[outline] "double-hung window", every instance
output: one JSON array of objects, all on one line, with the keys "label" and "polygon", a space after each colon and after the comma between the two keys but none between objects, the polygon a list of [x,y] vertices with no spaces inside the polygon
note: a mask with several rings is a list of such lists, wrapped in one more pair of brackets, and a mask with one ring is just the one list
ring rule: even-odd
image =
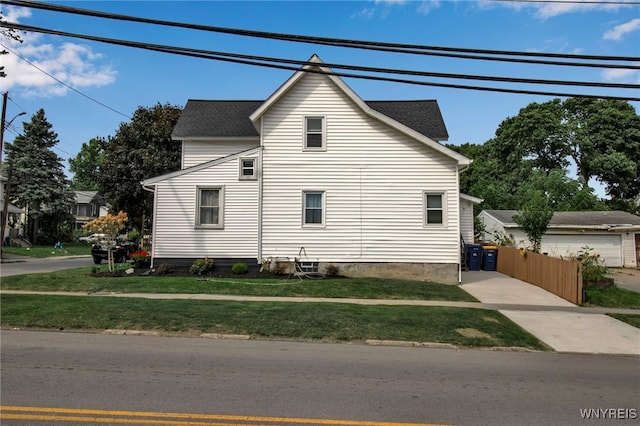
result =
[{"label": "double-hung window", "polygon": [[424,192],[424,204],[425,208],[424,217],[424,221],[425,225],[443,225],[445,222],[444,193],[438,193]]},{"label": "double-hung window", "polygon": [[196,227],[205,228],[223,228],[223,187],[197,187],[197,194]]},{"label": "double-hung window", "polygon": [[305,126],[304,133],[305,137],[304,142],[304,150],[325,150],[326,144],[325,117],[319,116],[305,116]]},{"label": "double-hung window", "polygon": [[257,178],[256,169],[256,158],[241,158],[239,161],[240,168],[239,173],[239,180],[254,180]]},{"label": "double-hung window", "polygon": [[324,191],[303,191],[303,226],[323,226],[324,222],[325,212],[324,208],[325,202],[325,195]]}]

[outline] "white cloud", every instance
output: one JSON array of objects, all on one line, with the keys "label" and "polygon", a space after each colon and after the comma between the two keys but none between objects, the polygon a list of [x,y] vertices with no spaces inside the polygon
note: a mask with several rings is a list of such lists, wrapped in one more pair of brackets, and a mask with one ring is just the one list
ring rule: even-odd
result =
[{"label": "white cloud", "polygon": [[616,11],[622,8],[635,7],[632,5],[626,5],[622,4],[617,0],[601,0],[599,3],[592,0],[573,0],[570,2],[563,0],[550,0],[538,3],[532,2],[503,1],[500,2],[481,0],[477,2],[477,6],[482,9],[489,9],[497,7],[506,7],[518,11],[534,9],[534,14],[537,18],[545,20],[557,16],[567,14],[594,11]]},{"label": "white cloud", "polygon": [[635,31],[640,30],[640,18],[637,18],[623,24],[618,25],[612,29],[605,32],[603,39],[607,40],[611,40],[618,41],[630,33]]},{"label": "white cloud", "polygon": [[434,10],[440,7],[441,2],[438,0],[432,0],[428,1],[422,1],[419,6],[417,10],[420,13],[425,15]]},{"label": "white cloud", "polygon": [[[20,33],[23,44],[7,39],[1,41],[10,49],[9,54],[3,56],[2,60],[7,76],[2,81],[4,90],[17,89],[23,92],[24,96],[38,97],[64,96],[70,89],[57,81],[53,77],[78,90],[85,88],[102,86],[114,83],[117,73],[110,65],[101,63],[104,59],[102,55],[93,51],[92,47],[81,44],[69,43],[56,44],[43,42],[43,38],[40,34],[26,33]],[[3,13],[7,22],[16,22],[21,18],[30,17],[27,9],[8,7]]]},{"label": "white cloud", "polygon": [[607,82],[626,83],[640,83],[640,70],[624,69],[607,69],[601,73],[602,79]]}]

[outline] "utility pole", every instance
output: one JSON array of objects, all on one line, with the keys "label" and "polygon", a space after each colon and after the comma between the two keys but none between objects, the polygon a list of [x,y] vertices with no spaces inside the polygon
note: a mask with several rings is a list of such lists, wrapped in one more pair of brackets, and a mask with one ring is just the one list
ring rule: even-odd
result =
[{"label": "utility pole", "polygon": [[[6,227],[8,224],[8,213],[11,183],[12,166],[10,163],[7,173],[7,179],[4,194],[0,226],[0,256],[2,253],[2,247],[4,246],[5,232]],[[0,121],[0,165],[2,165],[2,158],[4,147],[4,136],[5,128],[9,126],[19,116],[26,114],[24,111],[19,113],[15,116],[6,124],[6,113],[8,96],[8,92],[4,92],[3,94],[1,118]]]}]

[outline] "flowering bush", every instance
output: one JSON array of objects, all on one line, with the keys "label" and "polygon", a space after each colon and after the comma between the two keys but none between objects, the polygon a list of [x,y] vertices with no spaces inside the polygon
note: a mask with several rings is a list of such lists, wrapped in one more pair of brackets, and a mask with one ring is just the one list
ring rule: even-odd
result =
[{"label": "flowering bush", "polygon": [[214,263],[212,259],[206,257],[203,259],[198,259],[194,261],[190,268],[190,273],[196,275],[201,275],[205,274],[209,272],[213,269]]},{"label": "flowering bush", "polygon": [[145,261],[149,259],[149,252],[148,252],[144,250],[136,250],[131,256],[131,260],[135,261],[133,262],[138,262]]}]

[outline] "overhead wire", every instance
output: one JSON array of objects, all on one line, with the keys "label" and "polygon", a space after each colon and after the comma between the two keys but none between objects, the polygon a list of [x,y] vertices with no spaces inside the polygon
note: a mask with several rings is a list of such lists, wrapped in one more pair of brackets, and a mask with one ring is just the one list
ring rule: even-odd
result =
[{"label": "overhead wire", "polygon": [[[39,27],[10,23],[2,23],[7,27],[21,30],[82,39],[179,55],[265,67],[296,71],[302,66],[317,65],[314,62],[249,55],[204,50],[115,39],[66,32]],[[640,85],[634,84],[581,82],[558,80],[546,80],[505,77],[465,75],[370,67],[323,63],[322,65],[329,68],[371,72],[458,79],[466,79],[515,83],[578,86],[604,88],[633,89],[639,89]],[[578,94],[553,91],[540,91],[455,84],[413,80],[331,71],[331,72],[315,69],[305,69],[306,72],[325,74],[331,74],[342,77],[374,80],[419,85],[482,91],[566,97],[593,97],[624,100],[640,101],[640,97]]]},{"label": "overhead wire", "polygon": [[[4,4],[79,15],[173,27],[267,39],[344,47],[392,52],[397,53],[422,55],[443,56],[479,60],[502,61],[532,63],[548,65],[620,68],[627,68],[626,64],[594,64],[575,62],[564,62],[523,59],[515,57],[536,57],[607,61],[638,61],[637,57],[598,55],[568,54],[481,49],[425,45],[334,38],[259,31],[162,20],[125,15],[80,8],[23,0],[3,0]],[[510,58],[502,58],[498,56],[478,56],[460,55],[464,53],[507,56]]]}]

